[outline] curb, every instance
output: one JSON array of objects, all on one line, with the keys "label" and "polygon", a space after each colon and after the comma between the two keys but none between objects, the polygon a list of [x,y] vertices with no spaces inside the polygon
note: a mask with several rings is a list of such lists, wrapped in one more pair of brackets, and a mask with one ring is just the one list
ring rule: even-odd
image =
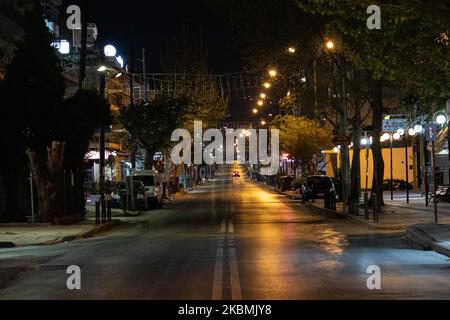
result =
[{"label": "curb", "polygon": [[444,244],[440,242],[435,242],[434,247],[433,249],[438,253],[448,257],[450,258],[450,248],[449,246]]},{"label": "curb", "polygon": [[[351,215],[347,213],[342,213],[334,210],[328,209],[309,203],[305,203],[304,206],[311,210],[318,210],[324,213],[336,215],[339,218],[348,218],[358,223],[362,224],[366,226],[371,230],[390,231],[406,231],[410,225],[400,225],[386,226],[380,225],[360,219],[358,217]],[[275,189],[260,182],[255,183],[281,195],[284,195],[292,200],[290,195],[284,192]]]},{"label": "curb", "polygon": [[14,248],[17,246],[14,243],[10,242],[0,242],[0,249],[7,249]]},{"label": "curb", "polygon": [[70,242],[82,239],[93,238],[96,234],[110,230],[119,225],[123,222],[119,220],[113,220],[113,221],[97,226],[90,230],[81,233],[76,235],[68,236],[63,237],[59,239],[40,243],[25,244],[21,245],[14,244],[14,247],[18,247],[41,246],[48,246],[53,245]]},{"label": "curb", "polygon": [[431,236],[421,229],[419,225],[416,225],[409,227],[406,233],[405,239],[409,240],[421,246],[425,250],[430,251],[434,251],[450,258],[450,246],[438,240]]},{"label": "curb", "polygon": [[416,226],[411,226],[407,231],[405,237],[407,239],[419,245],[425,249],[423,250],[433,250],[433,242],[435,242],[435,239],[431,237]]},{"label": "curb", "polygon": [[352,220],[358,223],[362,224],[366,226],[371,230],[390,231],[405,231],[408,229],[409,225],[397,225],[387,226],[379,225],[373,222],[367,221],[356,216],[347,213],[343,213],[329,209],[327,209],[308,203],[310,204],[304,204],[311,209],[321,210],[321,211],[329,213],[333,213],[338,216],[343,218],[347,218]]}]

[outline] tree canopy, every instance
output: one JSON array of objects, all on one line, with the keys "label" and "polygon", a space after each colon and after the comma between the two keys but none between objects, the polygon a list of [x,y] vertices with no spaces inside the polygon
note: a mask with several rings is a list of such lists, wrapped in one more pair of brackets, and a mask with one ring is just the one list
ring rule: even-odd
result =
[{"label": "tree canopy", "polygon": [[324,127],[320,122],[303,117],[288,115],[284,116],[279,116],[274,119],[272,126],[280,130],[280,147],[282,151],[288,153],[303,165],[304,169],[308,169],[309,173],[315,173],[313,167],[313,161],[316,155],[322,151],[328,149],[332,144],[331,139],[332,133]]}]

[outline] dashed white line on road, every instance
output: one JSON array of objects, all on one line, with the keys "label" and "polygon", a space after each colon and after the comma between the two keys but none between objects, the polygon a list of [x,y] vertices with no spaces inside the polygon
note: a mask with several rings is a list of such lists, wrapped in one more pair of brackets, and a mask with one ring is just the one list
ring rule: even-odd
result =
[{"label": "dashed white line on road", "polygon": [[214,273],[212,296],[212,300],[220,300],[229,299],[231,294],[231,300],[241,300],[242,296],[238,266],[238,262],[235,245],[234,228],[234,224],[233,220],[223,220],[220,231],[222,235],[218,241],[218,246],[216,256],[216,261]]},{"label": "dashed white line on road", "polygon": [[215,268],[213,284],[213,289],[212,300],[222,300],[223,282],[223,257],[224,255],[223,248],[218,248],[217,251]]}]

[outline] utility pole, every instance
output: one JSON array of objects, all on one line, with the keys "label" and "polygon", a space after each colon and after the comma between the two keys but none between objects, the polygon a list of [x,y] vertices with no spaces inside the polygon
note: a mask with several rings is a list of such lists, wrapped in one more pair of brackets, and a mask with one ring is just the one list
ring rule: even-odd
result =
[{"label": "utility pole", "polygon": [[405,141],[405,165],[406,173],[405,171],[406,177],[407,186],[406,188],[407,200],[407,204],[411,203],[410,202],[410,196],[409,171],[409,154],[408,150],[409,146],[408,141],[408,133],[405,133],[404,137]]},{"label": "utility pole", "polygon": [[433,139],[431,143],[431,170],[432,188],[434,199],[434,206],[435,224],[438,224],[438,213],[437,195],[436,174],[436,161],[435,154],[436,150],[435,145],[435,140]]},{"label": "utility pole", "polygon": [[[146,55],[145,48],[142,48],[142,62],[143,78],[143,82],[142,87],[143,85],[143,94],[145,98],[142,100],[145,101],[146,103],[147,99],[147,89],[146,72]],[[140,98],[142,99],[142,97]]]},{"label": "utility pole", "polygon": [[392,131],[390,134],[390,185],[391,201],[395,200],[394,199],[394,195],[393,178],[394,171],[393,164],[393,137],[394,133]]},{"label": "utility pole", "polygon": [[[134,108],[135,104],[134,89],[134,74],[135,70],[134,65],[135,62],[134,49],[132,45],[130,48],[130,63],[129,67],[130,89],[130,100],[131,108]],[[132,152],[131,156],[132,170],[136,169],[136,152],[135,147],[133,142],[132,144]],[[131,137],[131,141],[133,141],[133,137]]]},{"label": "utility pole", "polygon": [[88,16],[88,0],[83,0],[82,9],[81,19],[82,23],[81,36],[80,62],[79,67],[79,91],[83,90],[83,86],[86,76],[86,67],[87,45],[87,38]]},{"label": "utility pole", "polygon": [[[101,196],[100,201],[102,221],[103,224],[105,222],[106,214],[105,186],[105,144],[105,126],[102,119],[101,123],[100,132],[99,151],[100,155],[99,166],[99,174],[100,196]],[[102,98],[105,98],[106,76],[105,72],[102,72],[100,78],[100,93]],[[102,52],[102,62],[104,61],[104,57]]]}]

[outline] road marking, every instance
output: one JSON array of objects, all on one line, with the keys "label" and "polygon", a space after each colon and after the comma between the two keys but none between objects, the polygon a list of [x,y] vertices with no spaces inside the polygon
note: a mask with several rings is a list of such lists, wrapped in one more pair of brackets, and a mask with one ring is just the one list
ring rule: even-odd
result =
[{"label": "road marking", "polygon": [[219,248],[217,249],[216,262],[214,275],[213,286],[213,291],[212,300],[222,300],[223,282],[223,254],[224,256],[223,248]]},{"label": "road marking", "polygon": [[242,300],[241,288],[239,279],[239,275],[237,259],[236,250],[235,248],[230,248],[229,251],[229,261],[230,265],[231,281],[231,288],[232,300]]},{"label": "road marking", "polygon": [[226,233],[226,220],[223,220],[222,224],[221,225],[220,233]]},{"label": "road marking", "polygon": [[212,300],[234,300],[241,300],[242,298],[238,267],[238,262],[235,245],[234,226],[234,222],[232,218],[230,221],[225,220],[222,222],[221,229],[221,236],[218,241],[214,274],[213,285]]},{"label": "road marking", "polygon": [[229,220],[228,228],[228,232],[232,234],[234,233],[234,222],[232,219],[230,222]]}]

